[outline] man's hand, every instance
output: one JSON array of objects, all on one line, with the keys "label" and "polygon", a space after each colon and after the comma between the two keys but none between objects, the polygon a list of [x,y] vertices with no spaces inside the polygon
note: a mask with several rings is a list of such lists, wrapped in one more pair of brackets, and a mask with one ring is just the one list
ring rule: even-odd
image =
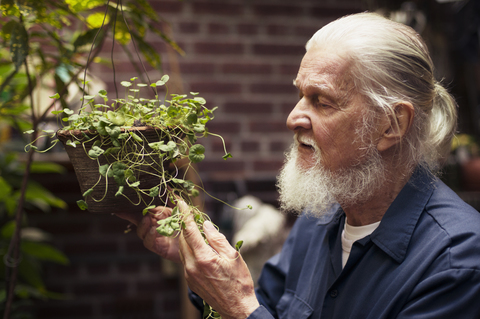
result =
[{"label": "man's hand", "polygon": [[156,230],[158,226],[157,221],[171,216],[172,212],[171,208],[160,206],[150,210],[150,212],[143,217],[140,213],[124,214],[117,214],[118,217],[129,221],[137,226],[137,234],[140,239],[143,240],[144,246],[148,249],[164,258],[165,258],[177,263],[181,263],[179,255],[179,249],[178,236],[166,237],[159,234]]},{"label": "man's hand", "polygon": [[210,246],[206,244],[185,202],[180,202],[179,207],[182,212],[188,214],[185,223],[186,227],[179,238],[180,248],[180,256],[185,268],[185,276],[190,288],[225,319],[243,319],[248,317],[259,305],[255,295],[253,281],[246,265],[241,256],[228,242],[225,237],[217,231],[211,222],[206,221],[203,226],[204,232]]}]

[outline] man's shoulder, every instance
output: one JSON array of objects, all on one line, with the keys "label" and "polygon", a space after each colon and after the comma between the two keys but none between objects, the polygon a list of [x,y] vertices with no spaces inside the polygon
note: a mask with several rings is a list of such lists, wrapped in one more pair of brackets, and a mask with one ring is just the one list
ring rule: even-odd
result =
[{"label": "man's shoulder", "polygon": [[[432,231],[430,238],[437,238],[438,241],[442,240],[447,244],[445,248],[450,256],[453,267],[465,267],[479,269],[478,258],[480,258],[480,213],[475,209],[466,203],[454,192],[444,184],[440,182],[436,186],[425,208],[425,219],[429,219],[436,227]],[[465,256],[471,256],[466,259]]]},{"label": "man's shoulder", "polygon": [[472,228],[478,230],[480,235],[480,212],[475,209],[464,201],[452,190],[442,182],[440,181],[435,184],[432,194],[425,207],[426,212],[430,215],[444,228],[448,229],[453,228],[453,230],[461,231],[462,228]]}]

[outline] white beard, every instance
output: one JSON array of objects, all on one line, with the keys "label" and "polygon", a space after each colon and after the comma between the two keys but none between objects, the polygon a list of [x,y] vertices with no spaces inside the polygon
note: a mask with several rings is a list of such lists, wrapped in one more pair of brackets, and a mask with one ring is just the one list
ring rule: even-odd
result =
[{"label": "white beard", "polygon": [[298,143],[296,138],[294,143],[286,156],[286,162],[277,179],[277,185],[280,195],[279,199],[282,210],[299,214],[303,212],[308,215],[320,217],[328,213],[332,206],[337,203],[344,207],[360,203],[369,199],[385,182],[385,169],[382,159],[373,145],[367,146],[367,151],[357,164],[347,169],[331,171],[323,167],[319,148],[314,144],[316,164],[310,168],[304,169],[297,166],[298,149]]}]

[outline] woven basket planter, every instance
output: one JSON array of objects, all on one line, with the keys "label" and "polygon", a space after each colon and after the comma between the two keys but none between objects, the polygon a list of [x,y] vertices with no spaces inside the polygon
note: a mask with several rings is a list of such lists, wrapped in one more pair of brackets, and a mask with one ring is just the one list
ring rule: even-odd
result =
[{"label": "woven basket planter", "polygon": [[[72,164],[79,183],[82,194],[93,187],[93,191],[85,200],[91,213],[117,213],[137,211],[141,212],[146,206],[142,203],[139,205],[134,205],[141,202],[138,194],[131,188],[126,185],[124,187],[123,195],[115,196],[119,187],[112,177],[107,178],[101,175],[99,171],[99,166],[106,164],[110,164],[116,161],[115,157],[111,155],[101,155],[96,159],[90,158],[87,154],[95,142],[101,138],[98,134],[90,132],[72,131],[61,130],[57,132],[58,139],[64,144],[67,153]],[[148,189],[157,186],[163,182],[157,173],[169,167],[162,167],[170,164],[161,160],[159,156],[156,157],[146,156],[141,158],[145,160],[144,165],[140,165],[133,170],[134,174],[136,180],[141,182],[141,189]],[[133,131],[138,135],[145,139],[143,143],[125,144],[121,146],[123,151],[127,154],[132,154],[136,153],[138,159],[138,152],[151,153],[152,149],[147,144],[167,139],[166,134],[151,127],[135,127],[129,130]],[[85,135],[93,139],[73,147],[66,144],[68,140],[76,140],[85,139]],[[163,205],[162,197],[157,197],[151,205]],[[144,196],[145,199],[150,205],[151,197]]]}]

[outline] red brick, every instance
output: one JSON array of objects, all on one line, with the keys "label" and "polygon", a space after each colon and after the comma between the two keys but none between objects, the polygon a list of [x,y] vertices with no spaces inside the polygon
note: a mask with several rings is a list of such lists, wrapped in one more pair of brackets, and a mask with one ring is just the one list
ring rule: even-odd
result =
[{"label": "red brick", "polygon": [[116,234],[123,233],[127,228],[130,223],[128,221],[120,219],[115,216],[105,216],[110,218],[103,219],[100,221],[99,230],[102,234],[105,233],[112,233]]},{"label": "red brick", "polygon": [[229,26],[225,24],[215,23],[210,23],[208,26],[208,33],[211,34],[215,35],[224,34],[228,34],[230,30],[230,28]]},{"label": "red brick", "polygon": [[179,29],[181,33],[189,34],[193,34],[198,33],[200,28],[199,23],[191,22],[184,22],[179,24]]},{"label": "red brick", "polygon": [[305,44],[322,26],[320,25],[316,25],[318,26],[298,26],[294,28],[294,34],[305,38]]},{"label": "red brick", "polygon": [[286,151],[288,149],[289,143],[285,142],[275,141],[269,144],[269,150],[274,153],[282,152],[282,153]]},{"label": "red brick", "polygon": [[284,121],[276,121],[272,122],[260,121],[255,121],[250,123],[250,131],[252,132],[265,133],[276,133],[287,132],[288,130]]},{"label": "red brick", "polygon": [[316,6],[308,10],[308,13],[312,16],[317,18],[324,17],[328,17],[335,18],[350,14],[351,14],[363,11],[359,4],[358,6],[346,7],[345,8],[339,7],[334,7]]},{"label": "red brick", "polygon": [[239,101],[235,102],[228,102],[224,104],[223,109],[228,113],[251,114],[263,114],[272,112],[273,105],[270,103],[263,103],[243,101]]},{"label": "red brick", "polygon": [[[87,233],[90,227],[90,223],[85,221],[65,222],[56,221],[56,222],[47,221],[45,222],[38,222],[35,226],[51,234],[57,235],[64,234],[78,234]],[[81,196],[79,194],[79,199]],[[85,212],[82,213],[85,214]]]},{"label": "red brick", "polygon": [[276,44],[253,44],[253,53],[260,55],[268,55],[277,56],[282,55],[297,56],[301,56],[305,53],[305,49],[304,45],[298,45]]},{"label": "red brick", "polygon": [[242,152],[258,152],[260,148],[260,146],[258,142],[254,141],[245,141],[241,143],[241,148]]},{"label": "red brick", "polygon": [[231,142],[227,140],[225,136],[223,136],[225,140],[225,147],[224,146],[221,140],[217,138],[214,141],[212,144],[212,151],[216,153],[223,154],[219,157],[214,156],[216,155],[208,156],[207,159],[208,160],[222,158],[220,157],[224,155],[224,151],[226,147],[227,153],[232,147]]},{"label": "red brick", "polygon": [[194,49],[196,53],[203,54],[230,54],[228,55],[237,54],[243,54],[244,50],[244,45],[241,43],[229,43],[207,42],[200,42],[194,44]]},{"label": "red brick", "polygon": [[104,317],[108,317],[113,315],[116,318],[124,318],[128,317],[137,318],[155,318],[154,311],[155,306],[152,295],[146,294],[142,294],[131,297],[124,297],[116,298],[115,300],[106,302],[102,302],[101,311]]},{"label": "red brick", "polygon": [[117,266],[119,270],[122,274],[132,274],[139,273],[140,269],[140,265],[139,263],[135,261],[130,261],[132,262],[122,262],[117,264]]},{"label": "red brick", "polygon": [[127,284],[120,282],[100,282],[96,281],[91,283],[78,283],[74,285],[73,290],[74,294],[79,295],[79,294],[98,295],[108,294],[109,295],[122,295],[126,293],[127,289]]},{"label": "red brick", "polygon": [[141,253],[148,252],[147,247],[146,249],[143,243],[140,239],[136,237],[135,232],[136,234],[136,230],[135,227],[132,231],[132,232],[134,236],[130,237],[133,239],[128,240],[125,244],[125,250],[129,253],[135,252],[137,253]]},{"label": "red brick", "polygon": [[287,34],[290,28],[285,25],[270,25],[268,26],[267,27],[267,32],[269,35],[278,36],[283,36]]},{"label": "red brick", "polygon": [[94,263],[96,264],[91,264],[86,266],[87,273],[90,275],[96,276],[101,275],[105,275],[109,273],[110,273],[111,269],[109,264],[102,264]]},{"label": "red brick", "polygon": [[266,64],[246,63],[226,63],[221,68],[223,73],[232,74],[271,74],[272,70],[272,69],[271,65]]},{"label": "red brick", "polygon": [[93,308],[91,304],[86,302],[79,302],[75,300],[52,300],[46,301],[42,300],[37,302],[35,308],[35,318],[42,319],[57,319],[72,318],[93,318]]},{"label": "red brick", "polygon": [[297,102],[298,101],[294,101],[291,103],[283,103],[281,106],[281,110],[282,114],[284,114],[285,119],[286,119],[295,106]]},{"label": "red brick", "polygon": [[150,4],[154,10],[158,13],[161,18],[163,13],[179,13],[182,11],[184,3],[180,1],[167,1],[161,0],[163,1],[149,1]]},{"label": "red brick", "polygon": [[268,171],[273,172],[271,171],[275,172],[279,171],[282,168],[283,164],[283,159],[279,159],[281,160],[277,160],[257,161],[259,160],[254,161],[253,166],[255,171],[267,172]]},{"label": "red brick", "polygon": [[281,74],[289,75],[292,76],[292,84],[293,86],[293,81],[297,74],[299,69],[300,61],[299,59],[299,62],[296,64],[283,64],[279,66],[279,70]]},{"label": "red brick", "polygon": [[237,83],[220,82],[206,81],[200,82],[191,82],[191,92],[201,92],[202,94],[213,93],[228,94],[241,93],[241,86]]},{"label": "red brick", "polygon": [[[208,130],[214,133],[218,134],[222,134],[222,135],[226,133],[235,134],[240,132],[240,124],[239,122],[229,121],[215,121],[207,123]],[[209,137],[212,138],[214,137]]]},{"label": "red brick", "polygon": [[214,161],[202,162],[198,164],[199,170],[201,172],[227,172],[233,174],[244,171],[245,167],[245,163],[241,161],[237,161],[232,158],[231,159],[225,160]]},{"label": "red brick", "polygon": [[230,16],[239,15],[243,14],[244,6],[237,4],[229,4],[223,1],[219,2],[197,2],[193,3],[193,11],[196,15],[203,14],[209,14],[226,16]]},{"label": "red brick", "polygon": [[287,94],[295,97],[296,89],[292,84],[288,83],[289,84],[281,83],[256,83],[250,85],[250,91],[253,93],[258,93],[265,94],[269,93],[274,94]]},{"label": "red brick", "polygon": [[180,65],[181,70],[182,74],[206,74],[204,75],[213,74],[214,72],[215,66],[213,63],[201,62],[182,62]]},{"label": "red brick", "polygon": [[270,16],[289,16],[289,17],[301,15],[303,11],[302,7],[298,6],[286,5],[275,5],[257,5],[252,8],[255,14],[261,17]]},{"label": "red brick", "polygon": [[66,244],[63,251],[69,255],[74,254],[95,254],[100,253],[117,252],[117,244],[114,242],[105,242],[101,243],[96,241],[93,241],[89,243],[79,241],[78,243],[70,244]]},{"label": "red brick", "polygon": [[246,35],[256,35],[258,32],[258,25],[254,24],[248,24],[244,23],[246,24],[240,24],[237,26],[237,30],[239,34]]}]

